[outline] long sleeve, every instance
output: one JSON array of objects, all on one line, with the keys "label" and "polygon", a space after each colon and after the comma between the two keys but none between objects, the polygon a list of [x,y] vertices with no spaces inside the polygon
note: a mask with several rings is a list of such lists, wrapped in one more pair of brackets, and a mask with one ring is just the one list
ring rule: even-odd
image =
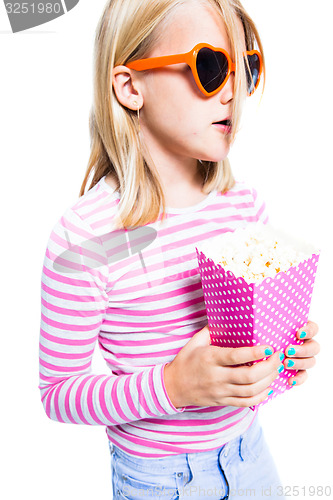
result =
[{"label": "long sleeve", "polygon": [[183,412],[184,408],[176,409],[172,404],[166,392],[163,379],[164,363],[149,367],[143,371],[122,375],[97,375],[91,374],[91,365],[94,348],[105,316],[109,298],[107,293],[108,277],[107,257],[102,243],[89,224],[70,207],[53,228],[47,245],[42,272],[41,287],[41,314],[39,358],[40,373],[39,386],[42,402],[47,416],[55,421],[79,424],[112,426],[151,417],[156,417]]},{"label": "long sleeve", "polygon": [[253,203],[253,205],[255,213],[255,220],[264,224],[267,224],[269,221],[269,217],[267,213],[265,201],[259,196],[257,192],[253,187],[251,191],[253,198],[254,205]]}]

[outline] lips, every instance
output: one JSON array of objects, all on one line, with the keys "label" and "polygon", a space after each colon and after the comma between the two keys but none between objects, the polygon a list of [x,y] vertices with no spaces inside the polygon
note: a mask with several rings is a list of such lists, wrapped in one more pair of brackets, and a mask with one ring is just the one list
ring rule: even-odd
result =
[{"label": "lips", "polygon": [[213,123],[216,127],[217,128],[225,134],[231,134],[232,128],[232,122],[231,117],[229,117],[224,119]]},{"label": "lips", "polygon": [[217,122],[212,123],[214,124],[218,124],[223,125],[229,127],[231,127],[232,124],[231,117],[229,117],[225,119]]}]

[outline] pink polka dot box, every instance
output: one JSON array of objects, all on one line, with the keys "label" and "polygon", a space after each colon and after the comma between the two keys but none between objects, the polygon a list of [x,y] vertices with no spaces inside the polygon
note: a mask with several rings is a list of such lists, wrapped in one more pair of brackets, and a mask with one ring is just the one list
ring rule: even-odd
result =
[{"label": "pink polka dot box", "polygon": [[[271,345],[276,350],[282,351],[291,344],[303,344],[296,337],[296,331],[307,323],[308,316],[319,256],[319,251],[267,226],[258,223],[226,233],[203,243],[196,250],[212,344],[224,347],[238,347],[265,344]],[[274,391],[261,405],[292,387],[286,381],[296,372],[285,369],[271,385]]]}]

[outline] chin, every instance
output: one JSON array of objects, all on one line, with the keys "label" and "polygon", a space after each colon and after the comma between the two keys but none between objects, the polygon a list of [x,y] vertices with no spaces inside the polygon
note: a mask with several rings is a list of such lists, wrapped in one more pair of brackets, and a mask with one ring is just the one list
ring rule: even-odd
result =
[{"label": "chin", "polygon": [[211,150],[205,152],[205,154],[200,155],[200,161],[218,162],[222,161],[226,159],[230,151],[230,145],[224,144],[220,144],[219,146],[221,147],[216,147],[216,143],[214,148],[209,149]]},{"label": "chin", "polygon": [[223,154],[219,153],[221,154],[212,155],[212,154],[198,158],[199,160],[203,161],[214,162],[218,162],[222,161],[226,159],[229,153],[229,148],[227,151],[223,152]]}]

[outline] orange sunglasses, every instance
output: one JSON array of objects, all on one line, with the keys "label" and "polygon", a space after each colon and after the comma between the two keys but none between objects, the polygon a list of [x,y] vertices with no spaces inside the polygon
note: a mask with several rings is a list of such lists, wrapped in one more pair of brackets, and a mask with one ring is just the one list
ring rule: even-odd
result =
[{"label": "orange sunglasses", "polygon": [[[214,47],[206,43],[200,43],[187,53],[165,56],[142,59],[127,63],[126,67],[139,71],[147,70],[180,63],[186,63],[191,69],[196,83],[201,92],[208,97],[212,96],[221,90],[228,80],[231,73],[235,71],[235,65],[232,61],[230,56],[224,49]],[[252,95],[259,85],[260,78],[262,71],[262,56],[258,51],[253,50],[244,52],[244,59],[247,82],[247,89],[248,95]]]}]

